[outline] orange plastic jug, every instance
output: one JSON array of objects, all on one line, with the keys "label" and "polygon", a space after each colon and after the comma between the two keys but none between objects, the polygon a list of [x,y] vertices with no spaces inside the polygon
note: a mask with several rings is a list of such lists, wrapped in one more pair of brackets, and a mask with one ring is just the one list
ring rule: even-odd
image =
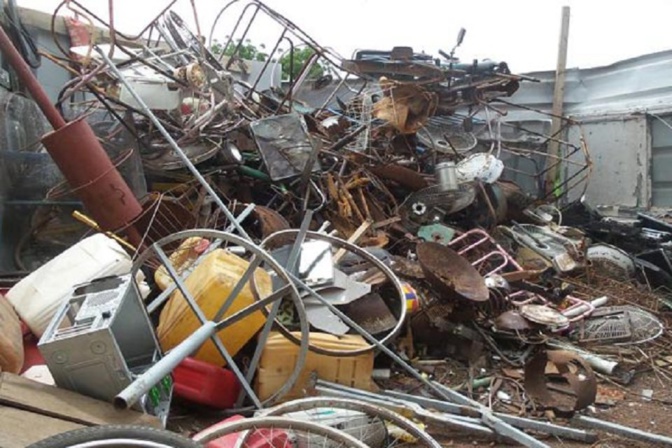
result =
[{"label": "orange plastic jug", "polygon": [[[224,249],[216,249],[206,256],[203,260],[185,280],[185,285],[207,318],[212,320],[249,265],[246,260]],[[187,301],[179,291],[175,291],[161,313],[157,332],[163,350],[170,350],[189,336],[202,325],[188,305]],[[262,312],[258,311],[222,330],[217,334],[230,355],[235,355],[246,343],[250,341],[263,325],[266,319]],[[222,366],[226,363],[210,339],[192,357],[216,365]],[[250,282],[248,282],[223,316],[229,316],[255,302]],[[254,274],[259,299],[263,299],[272,293],[272,285],[270,275],[259,267]]]}]

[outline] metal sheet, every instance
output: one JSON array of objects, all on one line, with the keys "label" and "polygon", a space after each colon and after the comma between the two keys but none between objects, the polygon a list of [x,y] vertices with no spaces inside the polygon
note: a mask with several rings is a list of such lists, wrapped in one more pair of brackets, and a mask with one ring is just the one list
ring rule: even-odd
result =
[{"label": "metal sheet", "polygon": [[[313,143],[309,135],[305,121],[301,115],[293,113],[289,114],[269,117],[250,123],[250,127],[265,165],[272,180],[279,181],[301,175],[310,158],[310,154],[313,149]],[[316,161],[313,170],[320,171],[319,162]]]}]

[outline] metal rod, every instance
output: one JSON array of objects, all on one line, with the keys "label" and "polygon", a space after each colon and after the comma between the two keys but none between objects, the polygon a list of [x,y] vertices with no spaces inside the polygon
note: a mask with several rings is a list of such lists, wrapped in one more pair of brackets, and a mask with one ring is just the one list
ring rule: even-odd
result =
[{"label": "metal rod", "polygon": [[[173,281],[165,290],[160,293],[158,297],[151,302],[147,307],[148,314],[151,314],[167,300],[173,292],[177,289],[177,285]],[[192,266],[196,266],[210,253],[221,245],[223,241],[221,239],[217,239],[208,246],[208,249],[195,260]],[[250,204],[237,216],[236,221],[240,224],[251,214],[255,207],[255,204]],[[192,269],[186,269],[179,278],[185,279],[191,273]],[[233,224],[231,224],[223,231],[230,233],[233,229]]]},{"label": "metal rod", "polygon": [[262,261],[259,257],[253,257],[250,261],[247,268],[230,293],[215,315],[213,320],[217,321],[220,320],[247,284],[254,273],[260,265]]},{"label": "metal rod", "polygon": [[235,228],[238,233],[245,238],[250,239],[245,231],[212,187],[202,175],[164,127],[161,122],[127,81],[123,75],[110,59],[107,54],[97,47],[96,50],[107,64],[112,72],[113,72],[138,104],[143,112],[147,115],[152,122],[183,162],[192,174],[209,194]]},{"label": "metal rod", "polygon": [[270,295],[245,307],[223,320],[216,323],[216,327],[218,331],[234,324],[264,307],[276,301],[278,301],[292,289],[289,285],[285,285]]},{"label": "metal rod", "polygon": [[[180,291],[183,297],[187,302],[192,311],[201,323],[201,325],[205,325],[209,322],[182,280],[177,273],[163,250],[155,242],[152,247]],[[262,407],[261,403],[256,395],[251,388],[249,384],[244,381],[245,377],[240,370],[227,350],[222,341],[216,334],[212,334],[210,338],[220,354],[237,377],[241,381],[241,385],[258,408]]]},{"label": "metal rod", "polygon": [[[155,246],[163,246],[193,237],[199,237],[232,244],[260,256],[269,267],[291,292],[290,297],[294,306],[295,316],[299,324],[301,338],[294,341],[298,348],[298,352],[292,358],[294,366],[285,382],[269,397],[265,398],[263,405],[278,399],[288,392],[296,382],[304,366],[308,350],[308,341],[309,327],[304,306],[298,290],[281,265],[263,249],[248,240],[234,234],[208,229],[196,229],[192,230],[181,231],[165,237],[156,242]],[[135,259],[131,272],[134,276],[147,262],[154,254],[154,250],[146,250]],[[244,381],[243,377],[236,365],[227,357],[227,361],[239,380]],[[195,306],[197,317],[202,316],[201,309]],[[221,342],[220,338],[214,338],[218,349]],[[175,281],[176,276],[173,268],[171,276]],[[255,409],[248,406],[245,411]],[[257,395],[250,395],[253,400]],[[260,408],[259,404],[255,403],[256,408]],[[252,311],[249,307],[245,312]],[[178,285],[182,283],[180,278]],[[251,307],[261,306],[258,304]]]},{"label": "metal rod", "polygon": [[[517,416],[499,413],[493,413],[499,418],[517,428],[531,430],[552,435],[571,440],[580,441],[586,443],[594,443],[598,438],[596,434],[573,428],[558,425]],[[453,414],[463,412],[464,407],[451,403],[435,399],[412,395],[394,391],[382,391],[385,395],[410,401],[418,404],[422,406]]]},{"label": "metal rod", "polygon": [[667,446],[672,446],[672,438],[617,424],[590,417],[580,415],[572,418],[572,422],[582,426],[604,431],[609,433],[614,434],[631,439],[649,443],[660,444]]},{"label": "metal rod", "polygon": [[473,407],[481,412],[481,421],[496,432],[501,435],[516,441],[524,446],[532,448],[550,448],[550,446],[540,441],[507,423],[493,414],[491,410],[478,402],[467,397],[437,382],[431,381],[436,387],[444,392],[444,396],[456,403]]},{"label": "metal rod", "polygon": [[171,373],[183,360],[194,352],[216,332],[215,322],[206,322],[199,329],[178,345],[174,349],[146,371],[117,395],[114,399],[114,406],[119,409],[128,409],[135,403],[163,378]]},{"label": "metal rod", "polygon": [[425,412],[419,407],[409,406],[413,403],[405,403],[397,401],[384,399],[385,397],[375,397],[373,393],[361,394],[362,391],[355,389],[348,390],[334,387],[317,386],[316,390],[321,394],[319,395],[354,399],[365,401],[394,411],[404,416],[408,416],[409,414],[418,419],[448,427],[483,437],[492,438],[497,436],[492,430],[484,426],[476,419],[461,418],[459,415],[451,416],[436,414]]},{"label": "metal rod", "polygon": [[[256,374],[256,370],[262,356],[265,344],[267,340],[280,307],[282,301],[276,301],[273,305],[269,313],[265,324],[257,340],[258,344],[254,354],[248,366],[246,381],[251,382]],[[284,268],[288,271],[294,272],[301,252],[301,247],[304,241],[312,219],[313,213],[309,210],[304,216],[300,228],[289,255],[287,264]],[[241,407],[244,399],[242,390],[236,402],[236,407]]]}]

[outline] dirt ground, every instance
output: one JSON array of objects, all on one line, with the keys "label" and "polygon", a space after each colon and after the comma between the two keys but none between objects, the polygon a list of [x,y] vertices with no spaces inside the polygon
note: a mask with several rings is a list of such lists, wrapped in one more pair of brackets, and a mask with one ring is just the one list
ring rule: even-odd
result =
[{"label": "dirt ground", "polygon": [[[595,406],[583,414],[588,416],[649,432],[672,437],[672,393],[671,382],[652,373],[647,373],[635,378],[631,384],[624,389],[620,389],[610,383],[607,387],[612,390],[616,389],[626,393],[622,400],[615,400],[614,406]],[[538,439],[555,448],[577,448],[581,447],[610,448],[642,448],[660,446],[646,442],[641,442],[619,437],[595,430],[600,439],[593,444],[589,444],[558,439],[540,434],[534,434]],[[447,433],[439,438],[443,446],[455,448],[470,448],[475,446],[502,447],[514,446],[513,444],[483,440],[472,440],[467,436],[450,437]],[[653,391],[652,400],[636,395],[646,389]],[[566,420],[558,419],[554,422],[561,425],[570,425]]]},{"label": "dirt ground", "polygon": [[[595,405],[583,414],[596,418],[645,431],[672,437],[672,387],[672,382],[651,372],[639,375],[625,389],[609,383],[602,383],[600,389],[611,391],[613,405]],[[227,417],[223,414],[184,404],[171,416],[168,429],[190,436],[200,430]],[[563,440],[540,434],[533,434],[540,440],[554,448],[641,448],[658,446],[647,442],[640,442],[615,436],[595,430],[600,439],[593,444],[589,444]],[[505,447],[516,446],[511,443],[474,439],[470,436],[451,433],[430,425],[427,429],[446,447],[459,448],[486,447]],[[652,390],[653,394],[650,400],[640,395],[643,390]],[[567,420],[556,419],[555,423],[562,425],[571,425]]]},{"label": "dirt ground", "polygon": [[[672,312],[661,304],[659,295],[640,287],[611,280],[598,279],[580,284],[579,292],[584,291],[587,298],[599,292],[608,294],[614,305],[627,304],[641,307],[655,314],[664,323],[665,333],[654,341],[632,346],[591,348],[596,353],[609,354],[616,357],[619,361],[638,372],[630,383],[624,386],[603,377],[598,380],[598,401],[581,413],[591,417],[672,438],[672,354],[672,334],[668,331],[672,324]],[[172,414],[169,428],[185,435],[190,435],[226,417],[219,413],[214,413],[191,407],[180,409]],[[561,440],[540,434],[533,435],[554,448],[594,447],[599,448],[644,448],[658,445],[619,437],[595,430],[599,437],[598,441],[592,444]],[[447,357],[440,368],[419,369],[450,388],[456,388],[468,382],[468,370],[465,363]],[[477,446],[490,447],[515,446],[507,443],[478,440],[463,434],[452,433],[444,428],[429,426],[428,430],[446,447],[465,448]],[[532,418],[525,406],[520,382],[510,381],[511,389],[502,388],[513,397],[513,403],[506,412]],[[388,389],[398,390],[412,394],[420,393],[420,382],[397,375],[381,386]],[[484,363],[482,373],[502,377],[502,368]],[[553,423],[571,426],[567,420],[555,419]],[[487,400],[482,393],[474,395],[485,404]],[[502,412],[501,403],[495,404],[494,410]],[[544,416],[540,411],[538,417]],[[434,365],[428,362],[425,366]]]}]

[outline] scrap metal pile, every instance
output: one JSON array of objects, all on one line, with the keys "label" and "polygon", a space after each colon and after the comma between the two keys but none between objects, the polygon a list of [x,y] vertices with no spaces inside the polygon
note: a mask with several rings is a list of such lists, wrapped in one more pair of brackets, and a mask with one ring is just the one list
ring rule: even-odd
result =
[{"label": "scrap metal pile", "polygon": [[[56,385],[159,417],[164,424],[193,411],[177,406],[173,397],[256,417],[236,417],[197,433],[193,440],[208,446],[306,446],[316,444],[381,447],[401,443],[435,446],[462,436],[511,441],[530,447],[548,447],[548,436],[593,444],[598,435],[578,425],[643,441],[672,444],[672,439],[591,418],[606,389],[600,379],[627,385],[641,366],[655,364],[653,347],[664,355],[665,326],[658,314],[659,299],[650,288],[669,284],[672,274],[666,245],[672,240],[669,224],[648,216],[626,222],[605,218],[582,202],[591,167],[588,147],[504,119],[520,83],[535,80],[512,74],[505,62],[457,60],[454,49],[434,57],[399,46],[390,51],[360,50],[349,60],[319,45],[287,19],[259,1],[233,2],[221,10],[207,42],[168,6],[139,36],[122,35],[75,0],[66,3],[80,18],[67,20],[73,46],[52,59],[74,74],[62,91],[56,107],[69,120],[89,123],[127,184],[111,218],[99,174],[63,172],[90,215],[78,218],[107,233],[87,237],[22,280],[7,293],[8,300],[35,336]],[[252,61],[242,58],[248,33],[269,22],[280,31],[270,55],[290,44],[290,56],[308,47],[310,56],[297,68],[289,57],[288,81],[273,83],[283,69],[281,57]],[[97,253],[101,266],[81,262],[71,284],[64,280],[50,291],[49,304],[36,308],[38,286],[84,253]],[[111,45],[97,45],[86,31],[94,22],[111,30]],[[560,119],[526,108],[530,123]],[[49,226],[32,229],[27,242]],[[562,118],[563,128],[579,124]],[[232,28],[220,29],[227,16]],[[115,372],[109,379],[95,372]]]}]

